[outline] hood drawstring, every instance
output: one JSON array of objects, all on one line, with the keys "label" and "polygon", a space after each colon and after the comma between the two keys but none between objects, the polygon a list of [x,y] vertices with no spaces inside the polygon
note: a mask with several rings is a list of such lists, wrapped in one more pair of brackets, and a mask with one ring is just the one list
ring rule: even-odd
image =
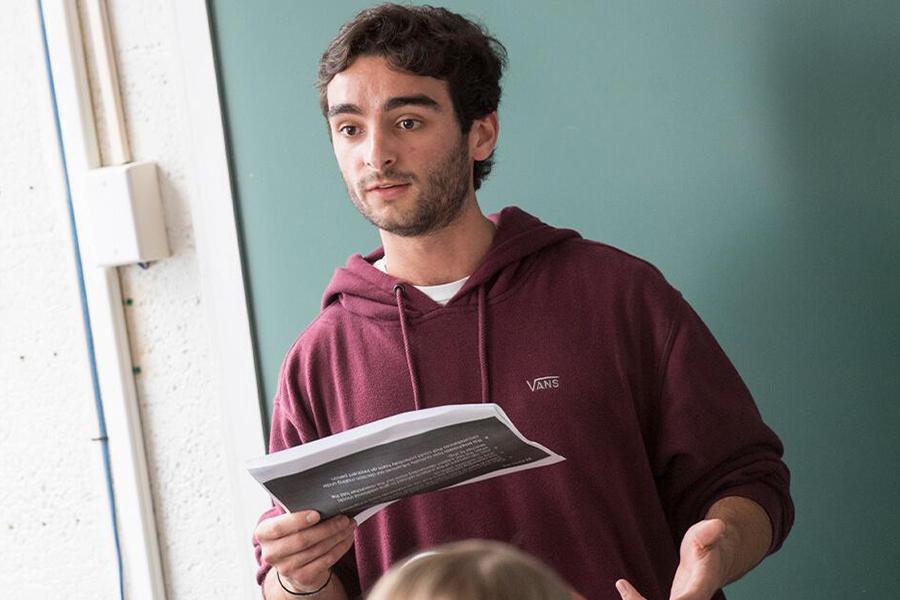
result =
[{"label": "hood drawstring", "polygon": [[[478,342],[481,383],[481,403],[490,403],[490,392],[488,375],[486,333],[486,294],[484,286],[480,286],[478,292]],[[401,332],[412,390],[415,409],[419,411],[422,407],[417,375],[414,366],[408,332],[408,325],[403,295],[404,289],[403,285],[398,283],[393,288],[395,295],[401,328]]]},{"label": "hood drawstring", "polygon": [[402,337],[413,394],[414,405],[416,410],[422,409],[421,405],[417,378],[412,359],[410,344],[407,329],[407,323],[405,307],[403,300],[403,293],[404,289],[401,284],[395,284],[393,289],[395,294],[400,320]]},{"label": "hood drawstring", "polygon": [[479,358],[481,374],[482,403],[490,403],[490,390],[488,377],[487,360],[486,335],[486,294],[484,286],[479,286],[478,299],[478,330]]}]

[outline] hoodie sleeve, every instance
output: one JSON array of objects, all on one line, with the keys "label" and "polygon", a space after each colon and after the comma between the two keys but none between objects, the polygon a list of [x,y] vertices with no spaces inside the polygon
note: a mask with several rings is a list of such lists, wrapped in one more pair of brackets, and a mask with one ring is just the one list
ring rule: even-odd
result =
[{"label": "hoodie sleeve", "polygon": [[273,402],[273,409],[268,451],[271,453],[302,444],[320,437],[317,432],[313,421],[309,416],[301,385],[305,379],[302,366],[299,340],[289,351],[279,371],[278,385]]},{"label": "hoodie sleeve", "polygon": [[[288,354],[280,370],[278,386],[273,403],[273,410],[269,441],[269,453],[280,451],[319,438],[314,424],[308,415],[299,382],[304,380],[301,372],[298,349],[295,345]],[[340,579],[351,599],[359,595],[359,585],[354,553],[351,548],[334,566],[334,572]],[[262,561],[260,545],[255,535],[252,540],[258,565],[257,582],[262,585],[271,566]],[[261,515],[258,521],[284,514],[284,510],[276,505]]]},{"label": "hoodie sleeve", "polygon": [[680,540],[691,525],[703,519],[711,505],[723,497],[740,496],[753,500],[765,509],[772,523],[773,537],[769,554],[781,546],[793,522],[793,506],[789,493],[789,472],[782,460],[783,446],[774,432],[763,422],[751,395],[732,364],[701,319],[679,295],[659,369],[658,403],[656,409],[655,437],[651,457],[660,492],[675,539]]}]

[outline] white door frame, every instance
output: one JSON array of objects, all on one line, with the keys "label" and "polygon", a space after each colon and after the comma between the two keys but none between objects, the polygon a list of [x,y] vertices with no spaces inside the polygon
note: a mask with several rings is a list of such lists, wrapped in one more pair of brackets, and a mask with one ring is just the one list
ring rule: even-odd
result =
[{"label": "white door frame", "polygon": [[[203,309],[206,313],[215,373],[216,391],[223,421],[225,457],[228,461],[228,476],[235,509],[235,552],[251,576],[256,567],[251,545],[251,538],[258,516],[272,505],[268,496],[246,471],[244,462],[265,452],[263,417],[258,401],[260,388],[257,375],[233,197],[208,10],[204,0],[170,0],[170,9],[175,21],[176,49],[183,68],[183,86],[189,126],[193,188],[191,204]],[[259,589],[253,577],[248,576],[245,597],[258,597]]]}]

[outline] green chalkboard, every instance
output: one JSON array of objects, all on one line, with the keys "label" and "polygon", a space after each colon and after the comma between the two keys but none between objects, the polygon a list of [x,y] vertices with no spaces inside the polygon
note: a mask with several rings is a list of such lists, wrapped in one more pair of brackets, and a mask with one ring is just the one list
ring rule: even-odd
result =
[{"label": "green chalkboard", "polygon": [[[900,588],[900,266],[900,2],[760,1],[754,2],[574,1],[565,2],[453,1],[446,6],[479,19],[509,48],[510,61],[500,113],[501,135],[495,170],[478,197],[487,212],[515,203],[552,224],[577,227],[585,236],[617,245],[656,264],[702,315],[746,380],[767,422],[782,436],[792,474],[798,521],[783,550],[728,591],[731,599],[831,599],[896,597]],[[318,57],[338,26],[366,4],[348,1],[315,2],[215,0],[210,3],[257,352],[266,400],[272,396],[281,359],[294,338],[317,313],[322,292],[333,271],[350,254],[378,246],[377,235],[348,202],[330,147],[313,85]]]}]

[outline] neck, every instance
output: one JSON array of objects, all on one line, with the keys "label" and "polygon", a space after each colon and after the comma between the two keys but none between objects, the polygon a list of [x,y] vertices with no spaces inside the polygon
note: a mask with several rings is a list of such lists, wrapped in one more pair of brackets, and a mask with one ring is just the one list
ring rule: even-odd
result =
[{"label": "neck", "polygon": [[380,233],[384,249],[388,272],[392,275],[415,285],[437,285],[456,281],[470,275],[478,266],[486,254],[494,236],[494,224],[483,215],[476,201],[468,202],[461,215],[451,224],[439,230],[422,236],[408,237],[398,236],[382,230]]}]

